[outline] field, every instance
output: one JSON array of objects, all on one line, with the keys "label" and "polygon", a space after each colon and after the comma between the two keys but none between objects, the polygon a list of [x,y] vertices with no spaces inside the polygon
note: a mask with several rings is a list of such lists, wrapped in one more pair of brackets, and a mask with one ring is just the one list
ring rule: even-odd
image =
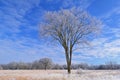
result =
[{"label": "field", "polygon": [[0,80],[120,80],[120,71],[118,70],[100,70],[102,71],[98,70],[86,70],[72,71],[72,74],[67,74],[66,70],[45,70],[47,71],[43,70],[0,70]]}]

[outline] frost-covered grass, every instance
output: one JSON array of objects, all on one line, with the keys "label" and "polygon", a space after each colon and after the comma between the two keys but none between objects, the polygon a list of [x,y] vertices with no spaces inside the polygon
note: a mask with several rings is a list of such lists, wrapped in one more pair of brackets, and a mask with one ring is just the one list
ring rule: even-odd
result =
[{"label": "frost-covered grass", "polygon": [[0,70],[0,80],[120,80],[120,71],[118,70],[80,70],[79,72],[74,70],[73,72],[72,70],[72,74],[67,74],[66,70],[45,70],[47,71],[43,70]]}]

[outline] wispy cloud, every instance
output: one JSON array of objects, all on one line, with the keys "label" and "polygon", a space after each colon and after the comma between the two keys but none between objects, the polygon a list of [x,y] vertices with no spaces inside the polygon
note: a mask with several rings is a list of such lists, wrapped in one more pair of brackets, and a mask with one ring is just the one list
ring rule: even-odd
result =
[{"label": "wispy cloud", "polygon": [[[42,42],[41,38],[39,41],[38,36],[38,31],[37,33],[38,28],[38,24],[41,18],[41,15],[49,8],[45,6],[40,4],[41,3],[42,3],[45,1],[43,0],[20,0],[18,3],[18,0],[10,1],[12,0],[0,0],[0,25],[0,55],[1,53],[0,60],[1,62],[4,61],[8,62],[14,60],[22,60],[31,61],[44,57],[49,57],[53,59],[57,64],[57,62],[61,63],[65,63],[65,56],[63,48],[60,46],[54,46],[46,44],[46,42]],[[104,24],[105,25],[101,36],[96,39],[93,39],[91,43],[91,47],[84,48],[77,50],[73,53],[73,63],[78,62],[86,60],[89,60],[93,58],[97,58],[102,59],[108,57],[112,57],[116,58],[116,57],[120,56],[120,29],[119,23],[120,19],[120,7],[117,7],[111,10],[111,11],[100,16],[101,20],[103,20]],[[58,4],[57,6],[57,10],[61,8],[69,8],[74,6],[78,7],[82,7],[83,9],[87,9],[91,4],[94,0],[63,0],[64,1],[60,2],[62,0],[44,0],[46,1],[44,2],[48,2],[49,4],[54,2],[54,5]],[[53,5],[52,5],[50,9],[55,10],[56,10]],[[112,22],[116,22],[115,25],[111,25]],[[46,4],[44,3],[46,6],[47,4],[47,3]],[[9,58],[9,59],[6,58],[10,57]]]},{"label": "wispy cloud", "polygon": [[112,57],[116,58],[120,56],[120,43],[119,45],[120,41],[120,28],[119,24],[120,18],[119,20],[120,16],[120,6],[114,6],[114,8],[113,8],[107,12],[98,17],[103,21],[104,25],[102,33],[102,39],[100,38],[94,40],[91,42],[95,45],[93,45],[93,49],[88,49],[88,52],[86,49],[86,53],[90,53],[92,56],[100,58]]},{"label": "wispy cloud", "polygon": [[109,28],[115,27],[119,29],[120,28],[119,23],[120,25],[120,6],[116,6],[118,7],[115,7],[107,12],[103,14],[100,16],[99,17],[102,21],[103,19],[104,24],[107,26],[109,26]]},{"label": "wispy cloud", "polygon": [[94,0],[75,0],[77,1],[73,0],[64,0],[63,3],[62,7],[65,8],[69,8],[74,6],[75,7],[80,7],[84,9],[88,8],[90,5]]},{"label": "wispy cloud", "polygon": [[111,16],[116,15],[120,15],[120,6],[118,6],[112,9],[106,13],[105,13],[98,17],[105,19],[111,18]]},{"label": "wispy cloud", "polygon": [[[25,22],[26,24],[26,19],[24,18],[27,13],[28,12],[30,12],[28,11],[34,7],[38,6],[40,0],[36,0],[34,1],[30,0],[26,1],[28,0],[22,0],[18,2],[17,0],[12,1],[10,0],[1,0],[0,2],[2,5],[0,8],[0,18],[1,16],[0,23],[1,28],[0,26],[0,32],[1,34],[6,33],[19,33],[21,30],[22,24],[23,26]],[[29,29],[29,25],[27,28]]]},{"label": "wispy cloud", "polygon": [[[11,58],[15,56],[18,57],[18,61],[21,61],[19,60],[23,61],[27,59],[28,61],[32,61],[43,57],[49,57],[53,59],[54,59],[55,62],[60,60],[64,57],[64,53],[62,48],[60,47],[54,46],[50,47],[50,45],[46,44],[42,44],[38,41],[35,39],[26,38],[22,37],[24,38],[18,39],[16,37],[16,40],[5,39],[1,39],[0,42],[1,43],[0,48],[0,53],[4,55],[8,54],[12,56],[8,57]],[[23,59],[19,58],[22,56],[24,55],[24,58]],[[33,58],[31,60],[31,56],[32,54]],[[7,58],[7,56],[4,56],[4,58]],[[11,61],[10,59],[9,61],[5,61],[7,62]],[[18,56],[16,55],[20,55],[21,56]],[[26,57],[28,58],[25,59],[25,57]],[[29,56],[26,56],[27,55]]]},{"label": "wispy cloud", "polygon": [[[87,58],[86,59],[89,57],[90,58],[94,57],[95,58],[99,58],[103,59],[101,58],[112,57],[116,57],[120,56],[120,39],[111,40],[108,38],[99,38],[92,41],[92,43],[93,44],[90,48],[86,48],[75,51],[81,55],[79,56],[84,55],[82,56]],[[77,57],[80,55],[76,55]]]}]

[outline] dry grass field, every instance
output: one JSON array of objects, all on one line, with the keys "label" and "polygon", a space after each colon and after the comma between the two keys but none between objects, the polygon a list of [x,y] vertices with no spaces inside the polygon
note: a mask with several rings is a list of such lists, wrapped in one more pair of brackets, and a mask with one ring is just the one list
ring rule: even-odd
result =
[{"label": "dry grass field", "polygon": [[45,70],[47,71],[43,70],[0,70],[0,80],[120,80],[120,71],[118,70],[105,70],[107,71],[103,70],[95,70],[97,71],[93,70],[80,70],[79,74],[78,71],[72,71],[72,74],[68,75],[66,71],[67,70]]}]

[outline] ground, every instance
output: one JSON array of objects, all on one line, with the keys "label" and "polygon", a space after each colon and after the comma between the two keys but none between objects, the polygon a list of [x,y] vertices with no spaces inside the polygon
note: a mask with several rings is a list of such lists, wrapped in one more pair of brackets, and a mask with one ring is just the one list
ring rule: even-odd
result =
[{"label": "ground", "polygon": [[0,80],[120,80],[120,71],[118,70],[74,70],[73,69],[72,74],[67,74],[67,71],[65,70],[45,70],[47,71],[43,70],[0,70]]}]

